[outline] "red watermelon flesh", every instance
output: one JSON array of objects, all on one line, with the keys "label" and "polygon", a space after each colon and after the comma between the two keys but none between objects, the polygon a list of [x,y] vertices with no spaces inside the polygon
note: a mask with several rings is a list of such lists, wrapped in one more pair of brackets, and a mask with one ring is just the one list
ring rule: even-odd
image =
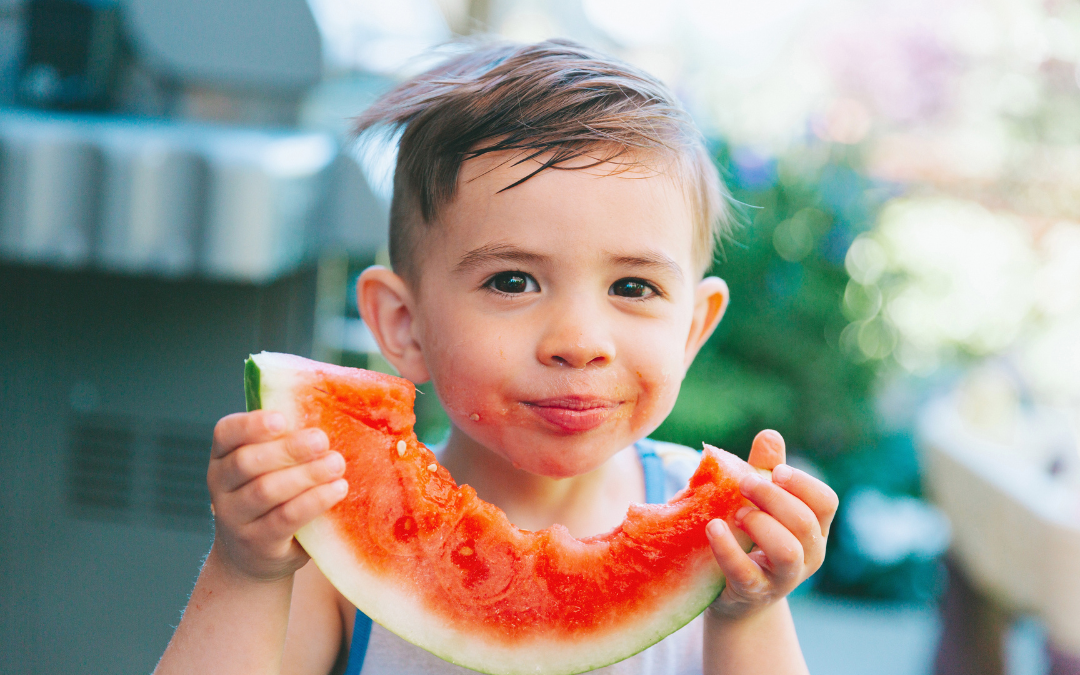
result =
[{"label": "red watermelon flesh", "polygon": [[387,629],[453,663],[493,674],[540,673],[579,673],[627,658],[688,623],[720,593],[725,582],[708,546],[704,526],[713,518],[729,519],[746,502],[739,493],[738,480],[753,469],[735,456],[708,446],[687,488],[665,505],[630,505],[625,522],[607,534],[577,540],[560,524],[534,533],[516,528],[498,508],[478,498],[469,485],[459,486],[413,433],[415,387],[406,380],[379,373],[324,364],[294,356],[264,352],[250,357],[245,370],[249,409],[264,408],[284,412],[294,428],[319,427],[329,435],[330,447],[345,456],[349,493],[343,501],[295,534],[323,573],[347,599]]}]

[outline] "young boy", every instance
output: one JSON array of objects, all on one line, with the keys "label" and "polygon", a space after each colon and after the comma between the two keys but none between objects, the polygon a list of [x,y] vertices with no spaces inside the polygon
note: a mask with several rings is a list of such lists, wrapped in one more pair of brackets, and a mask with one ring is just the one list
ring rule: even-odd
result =
[{"label": "young boy", "polygon": [[[683,484],[696,463],[694,451],[643,440],[670,413],[687,367],[720,320],[728,300],[726,284],[714,277],[703,278],[725,211],[719,178],[692,123],[661,84],[631,67],[571,43],[555,41],[528,46],[501,45],[479,49],[401,85],[362,116],[359,131],[375,126],[402,127],[391,217],[391,269],[368,268],[357,283],[360,310],[389,362],[414,383],[432,380],[453,427],[439,458],[459,483],[467,483],[523,529],[537,530],[560,522],[579,538],[606,532],[621,522],[630,503],[646,501],[647,456],[662,457],[666,499]],[[288,429],[280,414],[259,411],[227,416],[216,427],[208,476],[216,522],[215,539],[181,622],[158,667],[158,673],[320,673],[354,671],[396,673],[465,673],[368,622],[325,579],[292,537],[296,530],[346,496],[342,458],[318,429]],[[750,451],[751,464],[772,471],[772,482],[749,476],[739,487],[757,509],[743,508],[731,524],[711,521],[706,533],[728,586],[702,617],[643,653],[602,670],[613,673],[806,673],[785,596],[820,566],[837,497],[825,484],[784,464],[784,443],[777,432],[761,432]],[[736,539],[748,535],[757,549],[746,555]]]}]

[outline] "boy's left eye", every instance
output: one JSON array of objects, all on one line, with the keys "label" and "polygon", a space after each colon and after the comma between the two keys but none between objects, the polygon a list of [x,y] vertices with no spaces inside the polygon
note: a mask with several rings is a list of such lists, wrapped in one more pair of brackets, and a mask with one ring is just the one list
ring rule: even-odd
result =
[{"label": "boy's left eye", "polygon": [[486,282],[485,286],[501,293],[513,295],[524,293],[540,291],[539,286],[536,281],[531,275],[521,272],[502,272],[495,275]]},{"label": "boy's left eye", "polygon": [[623,297],[634,298],[644,298],[653,296],[658,294],[656,288],[644,280],[632,278],[626,278],[616,281],[609,289],[609,294]]}]

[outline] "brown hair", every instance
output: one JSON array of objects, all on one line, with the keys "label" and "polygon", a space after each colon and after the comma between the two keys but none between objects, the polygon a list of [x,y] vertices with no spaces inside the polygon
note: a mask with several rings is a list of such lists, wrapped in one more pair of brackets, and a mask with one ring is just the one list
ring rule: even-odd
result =
[{"label": "brown hair", "polygon": [[668,89],[655,78],[625,63],[567,40],[552,40],[530,45],[499,43],[473,49],[407,81],[381,98],[356,119],[355,130],[358,135],[374,128],[401,132],[390,215],[390,258],[396,272],[415,282],[414,255],[422,234],[419,227],[433,223],[455,194],[460,166],[469,159],[493,152],[514,151],[541,162],[536,170],[503,190],[512,188],[545,169],[586,168],[617,159],[624,166],[641,165],[644,158],[663,160],[687,195],[695,218],[695,261],[701,274],[710,266],[716,241],[729,228],[730,218],[724,186],[696,127]]}]

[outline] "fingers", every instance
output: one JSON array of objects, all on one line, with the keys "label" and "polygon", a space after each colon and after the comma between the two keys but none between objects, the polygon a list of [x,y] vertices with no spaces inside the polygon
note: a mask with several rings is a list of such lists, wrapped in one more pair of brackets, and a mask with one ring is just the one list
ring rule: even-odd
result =
[{"label": "fingers", "polygon": [[820,533],[827,536],[838,502],[835,492],[823,482],[802,471],[794,469],[786,464],[786,451],[784,439],[779,433],[773,430],[763,430],[757,434],[752,444],[749,460],[751,466],[773,470],[773,483],[782,487],[809,507],[817,519]]},{"label": "fingers", "polygon": [[302,492],[288,501],[279,505],[252,523],[256,531],[263,530],[268,537],[292,536],[296,531],[343,499],[348,492],[348,484],[343,478],[318,485]]},{"label": "fingers", "polygon": [[[805,564],[816,571],[824,559],[827,530],[835,510],[835,495],[824,483],[786,465],[780,465],[773,470],[780,486],[751,473],[740,480],[740,491],[761,510],[740,511],[735,518],[774,565],[783,566],[794,563]],[[796,544],[798,551],[791,550],[792,543]]]},{"label": "fingers", "polygon": [[781,465],[773,468],[773,483],[779,486],[808,506],[818,520],[820,532],[827,537],[834,516],[838,507],[838,496],[827,484],[805,472],[786,465]]},{"label": "fingers", "polygon": [[215,546],[234,565],[246,574],[259,579],[276,579],[293,572],[303,566],[308,558],[307,554],[294,538],[296,531],[339,502],[347,493],[347,484],[343,478],[305,490],[288,501],[278,505],[251,523],[215,530]]},{"label": "fingers", "polygon": [[715,558],[726,578],[729,591],[743,598],[765,592],[769,585],[762,568],[750,558],[736,539],[735,532],[722,520],[716,519],[707,524],[706,531],[707,537]]},{"label": "fingers", "polygon": [[786,448],[784,440],[779,432],[772,430],[764,430],[755,435],[749,456],[749,464],[755,467],[770,470],[786,461]]},{"label": "fingers", "polygon": [[345,461],[338,452],[329,452],[320,458],[301,464],[263,474],[250,481],[237,490],[226,495],[224,499],[233,502],[231,512],[238,523],[242,524],[254,521],[310,490],[332,482],[344,473]]},{"label": "fingers", "polygon": [[807,504],[784,489],[754,474],[749,474],[740,481],[740,490],[745,497],[785,526],[800,542],[809,543],[821,534],[819,523],[816,516]]},{"label": "fingers", "polygon": [[808,550],[792,531],[771,514],[748,506],[738,512],[735,518],[736,524],[750,535],[756,545],[756,549],[748,556],[766,571],[773,582],[785,588],[794,587],[800,579],[806,562],[805,556]]},{"label": "fingers", "polygon": [[259,410],[246,413],[235,413],[220,419],[214,429],[211,459],[221,458],[242,445],[271,441],[279,437],[287,429],[287,421],[281,413],[272,411]]},{"label": "fingers", "polygon": [[232,492],[254,479],[265,474],[308,462],[323,456],[329,451],[329,442],[325,433],[319,429],[313,428],[292,432],[284,437],[268,442],[245,445],[225,456],[213,465],[211,470],[217,473],[223,491]]},{"label": "fingers", "polygon": [[[824,559],[827,534],[837,507],[837,496],[828,486],[808,474],[787,466],[784,440],[776,431],[766,430],[755,436],[749,459],[753,467],[772,471],[771,481],[761,476],[759,472],[750,472],[739,481],[740,493],[754,505],[743,506],[733,517],[733,528],[720,521],[710,521],[706,531],[712,551],[728,582],[725,590],[712,606],[713,610],[733,616],[741,616],[788,594],[800,583],[819,569]],[[736,540],[736,534],[748,535],[757,547],[750,554],[745,553]]]},{"label": "fingers", "polygon": [[293,572],[306,562],[308,556],[292,537],[297,530],[340,501],[348,493],[348,483],[342,478],[346,463],[339,453],[331,451],[326,433],[318,429],[303,429],[290,432],[288,420],[278,411],[255,411],[224,417],[216,426],[207,476],[215,522],[215,549],[236,569],[255,578],[277,578]]},{"label": "fingers", "polygon": [[[288,517],[275,516],[275,522],[288,523],[299,517],[310,519],[304,505],[318,507],[326,502],[327,495],[335,495],[337,490],[348,489],[343,479],[337,487],[326,492],[321,488],[332,483],[344,473],[345,461],[339,453],[330,451],[328,438],[322,430],[314,428],[300,430],[262,442],[246,443],[250,438],[265,438],[266,420],[252,414],[219,423],[221,434],[220,448],[226,449],[235,438],[242,438],[240,446],[211,461],[208,476],[216,518],[235,527],[243,527],[278,509]],[[289,502],[316,488],[314,495],[301,498],[298,506],[288,506]]]}]

